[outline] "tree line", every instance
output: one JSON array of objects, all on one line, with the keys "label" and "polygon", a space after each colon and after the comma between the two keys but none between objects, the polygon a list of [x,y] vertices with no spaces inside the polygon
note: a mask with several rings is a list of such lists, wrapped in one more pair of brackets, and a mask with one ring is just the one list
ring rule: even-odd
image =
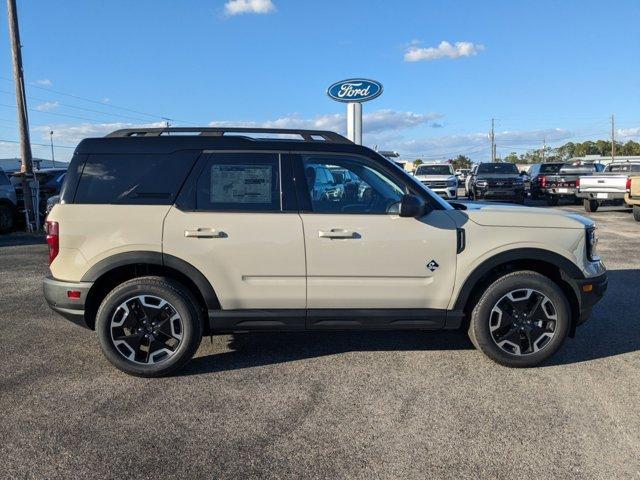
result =
[{"label": "tree line", "polygon": [[[611,141],[603,140],[596,141],[574,142],[568,142],[563,145],[554,148],[550,147],[530,150],[525,153],[519,154],[512,152],[503,158],[498,158],[499,161],[521,164],[531,164],[549,162],[563,162],[575,157],[590,155],[611,156]],[[640,143],[630,140],[626,142],[615,142],[616,156],[640,156]],[[471,168],[472,162],[470,157],[463,155],[458,155],[457,157],[448,159],[448,163],[452,164],[454,169]],[[413,161],[414,168],[423,163],[423,161],[418,159]]]}]

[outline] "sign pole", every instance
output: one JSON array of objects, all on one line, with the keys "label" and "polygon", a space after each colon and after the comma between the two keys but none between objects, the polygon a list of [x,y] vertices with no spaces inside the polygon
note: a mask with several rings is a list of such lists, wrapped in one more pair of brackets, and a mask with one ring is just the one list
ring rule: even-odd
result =
[{"label": "sign pole", "polygon": [[362,103],[358,102],[349,102],[347,105],[347,138],[356,144],[361,145],[362,143]]}]

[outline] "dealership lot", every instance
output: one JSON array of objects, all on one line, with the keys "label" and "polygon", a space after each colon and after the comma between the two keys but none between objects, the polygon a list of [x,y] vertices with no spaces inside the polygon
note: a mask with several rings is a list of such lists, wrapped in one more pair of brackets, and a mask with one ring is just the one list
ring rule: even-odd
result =
[{"label": "dealership lot", "polygon": [[[76,327],[48,310],[41,293],[41,279],[46,271],[46,250],[41,239],[18,234],[0,237],[0,378],[2,478],[43,478],[122,477],[135,478],[411,478],[444,477],[459,478],[533,476],[572,478],[640,478],[640,330],[637,292],[640,285],[640,226],[625,209],[607,207],[588,215],[599,223],[601,240],[599,250],[610,271],[610,290],[596,307],[592,317],[549,363],[537,369],[513,370],[500,367],[473,350],[464,333],[368,332],[296,334],[240,334],[204,339],[193,363],[175,377],[150,380],[132,378],[117,371],[103,358],[94,333]],[[558,208],[585,214],[581,207],[562,205]]]}]

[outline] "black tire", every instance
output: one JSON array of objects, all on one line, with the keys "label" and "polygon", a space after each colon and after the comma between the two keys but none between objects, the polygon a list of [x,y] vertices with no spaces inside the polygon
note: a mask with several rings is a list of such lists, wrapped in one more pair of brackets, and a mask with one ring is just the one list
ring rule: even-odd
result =
[{"label": "black tire", "polygon": [[591,212],[589,213],[595,212],[599,209],[599,204],[597,200],[584,199],[583,201],[583,205],[586,212]]},{"label": "black tire", "polygon": [[[123,283],[111,291],[102,302],[98,310],[96,318],[96,329],[102,350],[106,358],[117,368],[128,374],[143,377],[157,377],[166,375],[184,366],[194,355],[200,343],[202,336],[202,321],[196,301],[192,294],[181,284],[169,278],[148,276],[133,279]],[[181,338],[168,358],[161,360],[156,363],[140,363],[125,357],[125,353],[119,350],[114,343],[112,336],[112,321],[117,313],[118,309],[124,302],[138,296],[148,296],[166,301],[179,317]],[[144,345],[144,340],[138,337],[138,344]],[[128,350],[135,352],[129,345]],[[137,324],[140,325],[140,320],[136,319]],[[149,332],[154,339],[153,333],[158,332]],[[133,335],[145,335],[139,333]]]},{"label": "black tire", "polygon": [[525,203],[525,195],[523,194],[520,195],[515,197],[514,199],[514,203],[521,205],[524,205]]},{"label": "black tire", "polygon": [[7,205],[0,205],[0,233],[8,233],[13,231],[15,222],[15,214],[13,209]]},{"label": "black tire", "polygon": [[640,205],[633,205],[633,216],[636,221],[640,222]]},{"label": "black tire", "polygon": [[548,206],[557,206],[559,202],[559,197],[556,195],[547,195],[546,197],[546,201]]},{"label": "black tire", "polygon": [[[569,304],[561,288],[548,278],[536,272],[530,271],[518,271],[501,276],[487,288],[474,307],[471,316],[468,333],[473,345],[494,361],[505,366],[518,368],[535,366],[551,357],[562,345],[570,329],[571,319]],[[491,329],[495,307],[511,292],[522,291],[528,289],[533,290],[535,294],[546,297],[550,301],[552,310],[555,314],[553,336],[536,351],[522,354],[511,353],[500,347],[494,338]],[[524,336],[524,333],[516,333],[517,328],[513,331],[517,335]],[[541,336],[538,340],[545,340]]]}]

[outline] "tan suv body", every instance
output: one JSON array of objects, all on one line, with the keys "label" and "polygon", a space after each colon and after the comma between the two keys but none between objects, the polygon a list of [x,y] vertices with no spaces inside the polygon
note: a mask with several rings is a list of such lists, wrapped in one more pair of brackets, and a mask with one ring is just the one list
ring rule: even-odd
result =
[{"label": "tan suv body", "polygon": [[625,195],[625,200],[626,204],[631,205],[633,209],[633,215],[635,220],[640,222],[640,176],[633,176],[628,179],[627,182],[629,186],[627,193]]},{"label": "tan suv body", "polygon": [[250,137],[243,129],[200,129],[192,135],[166,135],[170,130],[119,131],[105,138],[84,140],[76,149],[60,198],[48,216],[51,276],[44,283],[45,296],[52,308],[70,319],[97,330],[105,355],[119,368],[135,375],[159,376],[181,366],[193,355],[202,334],[257,330],[380,329],[468,329],[475,344],[497,362],[513,366],[529,366],[544,360],[584,321],[606,288],[605,268],[595,252],[595,228],[591,221],[577,215],[525,207],[445,203],[410,175],[376,153],[330,132],[276,131],[302,138],[286,141]]}]

